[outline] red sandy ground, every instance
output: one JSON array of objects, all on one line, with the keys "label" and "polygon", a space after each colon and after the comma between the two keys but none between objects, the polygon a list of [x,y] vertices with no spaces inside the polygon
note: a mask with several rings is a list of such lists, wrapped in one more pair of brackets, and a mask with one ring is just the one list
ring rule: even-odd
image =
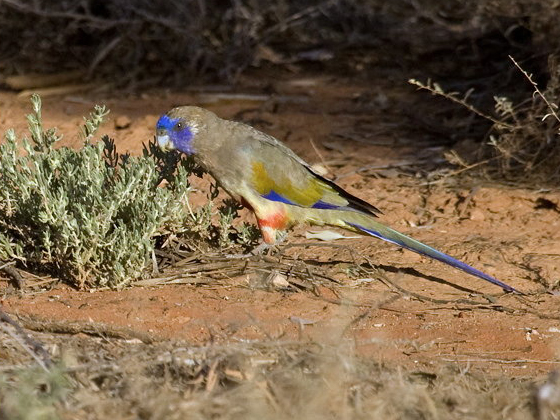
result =
[{"label": "red sandy ground", "polygon": [[[452,362],[515,375],[543,375],[560,364],[559,296],[545,293],[545,287],[536,280],[540,277],[550,284],[560,281],[560,215],[556,209],[540,207],[538,199],[560,204],[559,192],[508,187],[472,181],[467,185],[425,187],[425,178],[407,175],[396,169],[355,171],[369,165],[385,165],[409,160],[442,158],[442,150],[413,142],[414,127],[403,127],[401,112],[410,96],[417,94],[403,82],[380,81],[374,85],[326,77],[293,77],[273,80],[247,77],[236,92],[276,92],[269,100],[217,98],[196,92],[178,93],[151,91],[139,96],[110,92],[73,95],[44,99],[44,117],[48,126],[56,126],[66,135],[61,145],[79,147],[77,129],[94,104],[105,104],[112,110],[103,130],[115,139],[120,152],[138,153],[151,137],[159,114],[178,104],[194,104],[206,107],[226,118],[238,117],[285,141],[294,151],[312,164],[321,164],[329,170],[328,177],[342,176],[338,184],[383,210],[386,223],[478,267],[529,294],[524,297],[502,295],[499,288],[444,265],[372,238],[346,239],[335,243],[347,245],[387,269],[386,276],[406,290],[436,299],[484,299],[473,292],[497,295],[495,302],[479,306],[429,302],[403,296],[376,309],[377,305],[396,295],[376,278],[359,283],[342,275],[343,285],[335,289],[337,294],[358,304],[350,306],[331,303],[335,292],[323,287],[319,297],[312,293],[253,290],[246,279],[231,279],[212,286],[181,285],[147,288],[133,287],[118,291],[78,291],[62,284],[48,291],[4,295],[2,303],[8,313],[30,314],[52,320],[83,320],[128,327],[164,338],[183,338],[195,344],[213,340],[222,342],[280,337],[337,341],[341,335],[355,338],[359,350],[392,364],[423,367]],[[0,92],[0,133],[11,127],[23,133],[30,102],[17,98],[15,93]],[[295,251],[305,260],[351,262],[350,254],[342,249],[304,248]],[[296,228],[289,241],[301,242],[307,227]],[[121,129],[123,116],[131,125]],[[310,321],[302,327],[297,321]],[[508,311],[494,310],[501,305]]]}]

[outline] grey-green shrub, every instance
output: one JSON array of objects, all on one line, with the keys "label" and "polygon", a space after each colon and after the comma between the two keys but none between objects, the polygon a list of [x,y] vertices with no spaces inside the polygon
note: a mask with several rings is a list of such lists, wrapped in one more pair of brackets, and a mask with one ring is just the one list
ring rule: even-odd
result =
[{"label": "grey-green shrub", "polygon": [[[0,148],[0,260],[16,260],[36,270],[50,272],[80,287],[100,286],[121,287],[142,276],[151,262],[156,238],[170,233],[186,236],[190,241],[211,240],[213,235],[222,247],[233,218],[229,207],[219,210],[221,227],[212,227],[212,202],[202,208],[190,209],[188,198],[191,188],[187,178],[193,171],[199,173],[190,159],[177,155],[164,154],[153,144],[149,144],[141,157],[117,154],[112,140],[107,137],[94,144],[92,139],[107,112],[104,107],[97,106],[85,123],[83,131],[84,145],[80,150],[54,146],[60,138],[55,129],[44,130],[41,118],[41,100],[35,95],[32,99],[33,113],[27,117],[32,141],[24,138],[19,142],[13,129],[8,131]],[[158,186],[164,178],[168,181],[162,186]]]}]

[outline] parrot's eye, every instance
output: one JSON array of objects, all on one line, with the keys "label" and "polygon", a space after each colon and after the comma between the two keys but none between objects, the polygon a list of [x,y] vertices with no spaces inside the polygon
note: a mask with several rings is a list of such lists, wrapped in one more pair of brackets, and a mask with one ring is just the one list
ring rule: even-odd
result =
[{"label": "parrot's eye", "polygon": [[182,129],[183,128],[183,124],[179,122],[179,123],[176,124],[175,128],[177,131]]}]

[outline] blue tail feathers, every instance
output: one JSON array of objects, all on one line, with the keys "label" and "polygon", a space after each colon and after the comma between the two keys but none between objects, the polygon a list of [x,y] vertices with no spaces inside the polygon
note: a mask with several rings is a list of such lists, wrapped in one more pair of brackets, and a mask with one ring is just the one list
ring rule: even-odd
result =
[{"label": "blue tail feathers", "polygon": [[501,287],[505,291],[523,294],[514,288],[487,274],[442,252],[428,246],[394,230],[386,227],[382,230],[388,230],[391,236],[382,234],[375,230],[364,227],[354,223],[346,222],[349,225],[365,233],[383,240],[397,245],[422,255],[427,256],[442,262]]}]

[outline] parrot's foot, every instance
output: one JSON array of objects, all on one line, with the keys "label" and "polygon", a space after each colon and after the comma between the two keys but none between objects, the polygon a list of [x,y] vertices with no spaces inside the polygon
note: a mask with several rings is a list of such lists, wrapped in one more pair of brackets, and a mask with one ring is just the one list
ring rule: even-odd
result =
[{"label": "parrot's foot", "polygon": [[287,236],[287,232],[278,232],[276,242],[271,244],[264,242],[260,244],[247,253],[239,254],[231,254],[227,256],[227,258],[236,259],[246,258],[258,255],[264,255],[270,253],[269,251],[278,250],[279,245],[285,240]]},{"label": "parrot's foot", "polygon": [[268,244],[264,242],[254,248],[249,252],[242,254],[229,254],[225,256],[228,258],[233,259],[237,259],[253,257],[256,255],[261,255],[266,254],[268,250],[272,248],[276,248],[276,244]]},{"label": "parrot's foot", "polygon": [[279,247],[284,241],[287,237],[287,231],[276,231],[276,241],[272,244],[264,242],[259,245],[252,250],[249,254],[256,255],[261,255],[271,253],[270,251],[276,250],[277,252],[279,249]]},{"label": "parrot's foot", "polygon": [[277,248],[277,244],[273,244],[261,243],[261,244],[252,249],[251,251],[247,253],[237,254],[231,254],[227,255],[228,260],[229,259],[240,259],[252,257],[258,255],[262,255],[267,254],[269,250]]}]

